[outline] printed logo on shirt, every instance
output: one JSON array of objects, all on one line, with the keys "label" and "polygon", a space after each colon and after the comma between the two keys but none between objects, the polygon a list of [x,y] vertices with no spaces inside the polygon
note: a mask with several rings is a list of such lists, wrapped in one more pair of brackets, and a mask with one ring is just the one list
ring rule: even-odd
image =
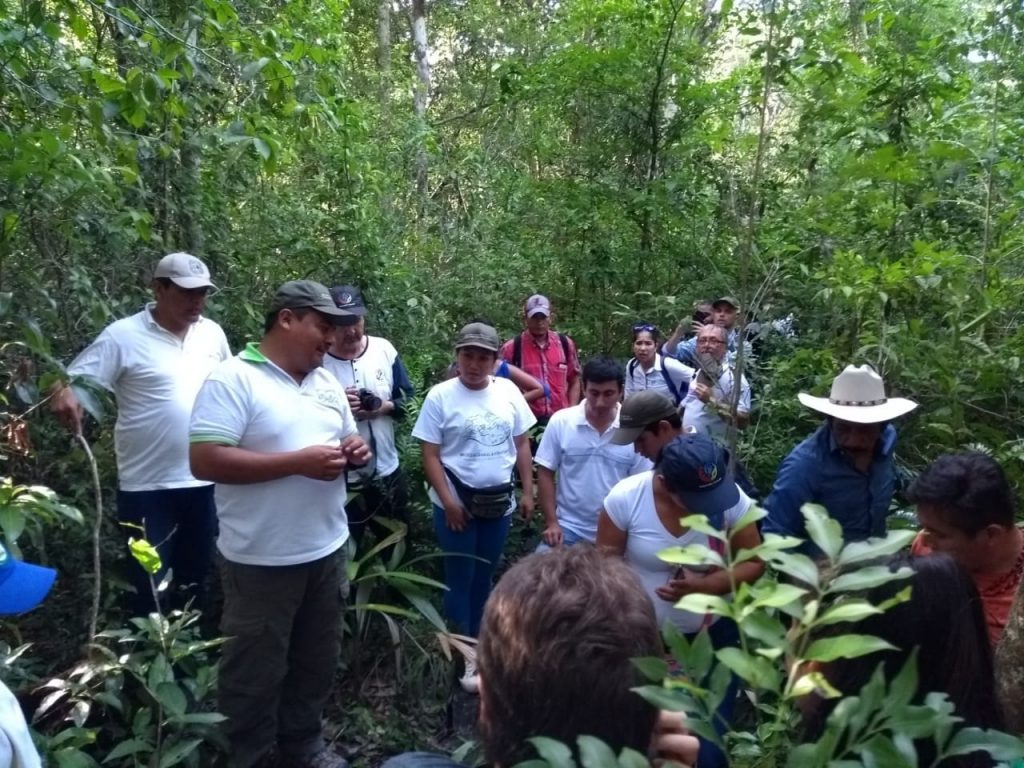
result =
[{"label": "printed logo on shirt", "polygon": [[498,446],[508,441],[511,436],[511,426],[492,413],[479,413],[468,417],[464,426],[464,433],[467,439],[485,446]]},{"label": "printed logo on shirt", "polygon": [[322,389],[315,392],[316,399],[321,404],[336,410],[341,410],[341,400],[337,391],[333,389]]}]

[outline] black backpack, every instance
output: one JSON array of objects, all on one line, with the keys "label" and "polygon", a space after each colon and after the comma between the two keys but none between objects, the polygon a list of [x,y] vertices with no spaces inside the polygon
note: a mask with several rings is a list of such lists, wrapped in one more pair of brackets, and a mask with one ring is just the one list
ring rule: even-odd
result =
[{"label": "black backpack", "polygon": [[[514,338],[513,343],[512,364],[522,369],[522,334],[517,334]],[[561,333],[556,333],[559,339],[563,350],[563,357],[566,364],[568,367],[570,351],[570,343],[568,337]]]},{"label": "black backpack", "polygon": [[[681,394],[669,375],[668,371],[663,362],[661,369],[663,377],[675,401],[675,405],[679,405],[686,393],[686,390]],[[631,379],[638,363],[634,357],[629,363],[627,369],[627,376]]]}]

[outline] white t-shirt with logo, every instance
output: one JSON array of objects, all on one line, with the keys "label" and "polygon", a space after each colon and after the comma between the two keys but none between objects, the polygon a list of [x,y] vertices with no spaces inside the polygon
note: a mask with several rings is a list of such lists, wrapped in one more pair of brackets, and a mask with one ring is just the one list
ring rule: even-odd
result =
[{"label": "white t-shirt with logo", "polygon": [[[624,559],[638,577],[654,606],[659,627],[668,619],[683,633],[694,633],[717,618],[680,610],[656,594],[655,590],[667,583],[678,567],[660,559],[658,553],[668,548],[696,544],[712,547],[719,543],[706,535],[692,530],[687,530],[677,538],[665,529],[657,513],[653,492],[654,471],[650,471],[631,476],[619,482],[605,498],[603,507],[612,523],[627,535]],[[739,502],[724,513],[724,527],[727,531],[740,520],[754,502],[740,490]]]},{"label": "white t-shirt with logo", "polygon": [[[508,379],[491,377],[486,388],[479,390],[468,389],[457,377],[434,386],[427,394],[412,433],[419,440],[439,445],[441,463],[458,477],[460,481],[473,488],[484,488],[509,483],[517,456],[515,438],[526,433],[537,421],[519,389]],[[429,493],[432,502],[441,507],[441,500],[431,486]],[[449,479],[450,492],[456,494]],[[513,499],[508,512],[515,508]]]},{"label": "white t-shirt with logo", "polygon": [[[384,338],[367,335],[365,351],[357,358],[349,360],[336,357],[328,353],[324,358],[323,367],[334,375],[345,388],[368,389],[384,401],[392,399],[394,387],[394,365],[399,355],[394,346]],[[399,459],[395,438],[394,418],[388,414],[369,420],[357,421],[359,433],[374,452],[374,469],[352,472],[356,476],[366,480],[373,475],[386,477],[398,469]]]},{"label": "white t-shirt with logo", "polygon": [[[243,352],[219,366],[210,375],[197,396],[189,430],[191,443],[219,443],[261,453],[291,452],[315,445],[335,445],[358,432],[344,391],[335,377],[318,366],[300,383],[260,353],[256,344],[250,344]],[[349,537],[345,510],[346,484],[344,472],[332,482],[295,475],[260,483],[216,485],[215,495],[219,525],[218,550],[231,562],[256,565],[281,566],[309,563],[337,551]]]},{"label": "white t-shirt with logo", "polygon": [[152,316],[153,302],[139,313],[110,324],[67,368],[71,376],[87,376],[115,395],[118,412],[115,427],[115,445],[120,489],[124,491],[143,491],[209,485],[192,477],[188,461],[188,423],[195,397],[213,367],[232,356],[224,332],[214,321],[202,317],[190,327],[182,340],[157,323]]},{"label": "white t-shirt with logo", "polygon": [[[699,399],[692,386],[680,405],[684,409],[683,418],[684,429],[692,428],[699,434],[706,434],[721,444],[727,440],[728,422],[710,406]],[[731,405],[733,394],[734,371],[730,368],[724,368],[718,381],[711,389],[711,399]],[[742,377],[740,398],[738,404],[738,412],[749,413],[751,409],[751,389],[746,377]]]},{"label": "white t-shirt with logo", "polygon": [[651,469],[651,462],[634,451],[632,444],[622,446],[612,444],[611,439],[618,426],[618,413],[608,429],[601,434],[586,420],[585,402],[556,412],[545,429],[535,459],[537,464],[557,473],[556,482],[556,515],[560,526],[591,543],[596,541],[598,515],[605,497],[614,485],[627,476]]}]

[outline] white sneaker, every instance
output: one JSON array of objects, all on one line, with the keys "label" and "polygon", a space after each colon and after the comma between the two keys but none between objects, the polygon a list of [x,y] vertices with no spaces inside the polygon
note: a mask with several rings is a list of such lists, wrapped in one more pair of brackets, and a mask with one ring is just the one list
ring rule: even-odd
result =
[{"label": "white sneaker", "polygon": [[459,682],[464,690],[468,693],[475,694],[479,692],[480,679],[476,669],[475,659],[465,659],[465,671]]}]

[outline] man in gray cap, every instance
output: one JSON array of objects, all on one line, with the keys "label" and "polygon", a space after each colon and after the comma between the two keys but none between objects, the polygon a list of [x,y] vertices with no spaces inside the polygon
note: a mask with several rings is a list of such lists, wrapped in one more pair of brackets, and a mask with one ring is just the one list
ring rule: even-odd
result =
[{"label": "man in gray cap", "polygon": [[343,386],[321,366],[334,337],[335,326],[350,314],[337,306],[326,286],[300,279],[279,288],[265,322],[265,336],[213,370],[196,398],[189,431],[191,466],[196,476],[216,483],[224,603],[221,630],[228,638],[219,667],[219,709],[225,716],[231,764],[240,768],[271,763],[288,768],[338,768],[346,762],[323,744],[320,716],[331,691],[338,658],[339,584],[344,584],[344,546],[349,536],[345,507],[347,468],[365,465],[372,455],[359,434]]},{"label": "man in gray cap", "polygon": [[[113,393],[118,407],[115,434],[118,481],[117,509],[120,522],[143,527],[145,538],[158,549],[163,567],[152,579],[159,584],[169,568],[173,570],[172,606],[181,607],[191,597],[202,603],[203,585],[211,566],[216,523],[212,484],[194,478],[188,464],[188,420],[196,394],[212,367],[231,356],[228,342],[220,325],[202,315],[208,294],[215,288],[205,263],[188,253],[172,253],[162,258],[156,266],[152,286],[155,298],[138,313],[110,324],[66,369],[73,383],[54,385],[51,412],[74,434],[81,434],[83,410],[76,392],[83,394],[76,380],[84,379]],[[128,601],[134,615],[145,615],[154,608],[154,595],[149,574],[131,560],[129,576],[136,593]],[[137,528],[127,528],[126,534],[137,538],[141,535]]]},{"label": "man in gray cap", "polygon": [[617,445],[633,445],[636,452],[651,461],[657,463],[661,449],[672,440],[682,434],[682,420],[677,408],[668,396],[655,390],[644,390],[627,397],[619,410],[619,425],[610,441]]}]

